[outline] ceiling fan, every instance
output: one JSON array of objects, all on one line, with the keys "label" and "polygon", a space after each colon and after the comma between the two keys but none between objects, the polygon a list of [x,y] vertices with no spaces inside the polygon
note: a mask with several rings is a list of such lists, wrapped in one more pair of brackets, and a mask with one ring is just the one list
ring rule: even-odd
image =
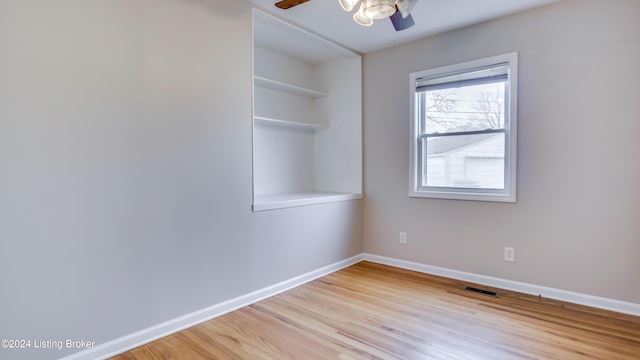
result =
[{"label": "ceiling fan", "polygon": [[[419,0],[363,0],[360,6],[353,16],[354,21],[363,26],[368,26],[372,25],[374,20],[386,18],[390,19],[396,31],[400,31],[408,28],[414,25],[415,23],[410,13]],[[288,9],[309,1],[310,0],[283,0],[275,3],[275,6],[281,9]],[[360,0],[338,0],[342,8],[348,12],[352,11]]]}]

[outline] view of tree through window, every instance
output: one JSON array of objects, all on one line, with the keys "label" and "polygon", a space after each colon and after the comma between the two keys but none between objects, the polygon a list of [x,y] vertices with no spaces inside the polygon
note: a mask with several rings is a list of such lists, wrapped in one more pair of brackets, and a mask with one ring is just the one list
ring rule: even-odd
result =
[{"label": "view of tree through window", "polygon": [[504,128],[504,82],[499,82],[465,87],[427,91],[425,105],[426,129],[427,133],[467,131]]}]

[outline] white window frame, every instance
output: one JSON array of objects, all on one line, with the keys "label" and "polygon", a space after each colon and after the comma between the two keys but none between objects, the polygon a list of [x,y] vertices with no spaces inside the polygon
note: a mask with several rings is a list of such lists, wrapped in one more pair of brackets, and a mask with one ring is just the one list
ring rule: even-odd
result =
[{"label": "white window frame", "polygon": [[[409,197],[467,200],[506,202],[516,203],[517,144],[517,95],[518,73],[518,52],[505,54],[416,72],[410,74],[410,106],[411,112],[410,157],[410,172]],[[421,117],[417,99],[419,93],[416,89],[419,81],[429,78],[451,77],[457,74],[465,74],[475,70],[499,65],[508,63],[508,72],[507,86],[505,93],[505,138],[504,189],[487,189],[422,186],[423,182],[422,175],[423,153],[421,147]]]}]

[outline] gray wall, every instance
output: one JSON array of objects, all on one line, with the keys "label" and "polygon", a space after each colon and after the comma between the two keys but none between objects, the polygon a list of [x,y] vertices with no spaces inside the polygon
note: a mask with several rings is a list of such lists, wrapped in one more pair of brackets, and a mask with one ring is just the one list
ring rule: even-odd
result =
[{"label": "gray wall", "polygon": [[[640,0],[567,0],[556,4],[366,55],[364,63],[365,174],[364,231],[366,252],[437,266],[626,301],[640,304],[640,289],[636,286],[640,272],[640,187],[640,140]],[[409,72],[506,53],[519,51],[518,200],[516,204],[408,198],[409,118]],[[506,263],[501,260],[504,246],[516,247],[516,263]],[[401,246],[398,242],[398,231],[408,231],[409,244]]]},{"label": "gray wall", "polygon": [[[365,57],[365,222],[363,227],[361,202],[355,201],[257,213],[251,213],[251,22],[248,4],[235,0],[0,0],[0,338],[107,341],[327,265],[362,252],[362,227],[365,233],[365,251],[444,267],[640,303],[640,294],[635,286],[640,264],[635,258],[640,252],[640,189],[640,140],[640,80],[639,1],[570,1],[370,54]],[[519,50],[520,70],[518,204],[505,204],[408,198],[408,76],[409,72]],[[0,351],[0,358],[47,359],[64,356],[71,351]],[[502,246],[516,246],[517,263],[502,263]],[[409,245],[398,245],[398,231],[408,231]]]},{"label": "gray wall", "polygon": [[[258,213],[251,213],[251,11],[245,2],[234,0],[0,0],[0,338],[43,340],[84,339],[101,343],[316,269],[362,252],[362,217],[361,200]],[[71,350],[0,350],[0,359],[50,359],[67,355]]]}]

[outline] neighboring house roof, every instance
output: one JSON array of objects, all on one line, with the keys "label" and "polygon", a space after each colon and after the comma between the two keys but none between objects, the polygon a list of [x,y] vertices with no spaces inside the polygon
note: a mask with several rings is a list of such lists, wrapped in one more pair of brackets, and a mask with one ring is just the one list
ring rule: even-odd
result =
[{"label": "neighboring house roof", "polygon": [[488,134],[464,135],[457,136],[437,137],[429,139],[427,149],[427,155],[432,155],[441,154],[477,143],[483,142],[493,137],[498,136],[498,134],[492,133]]}]

